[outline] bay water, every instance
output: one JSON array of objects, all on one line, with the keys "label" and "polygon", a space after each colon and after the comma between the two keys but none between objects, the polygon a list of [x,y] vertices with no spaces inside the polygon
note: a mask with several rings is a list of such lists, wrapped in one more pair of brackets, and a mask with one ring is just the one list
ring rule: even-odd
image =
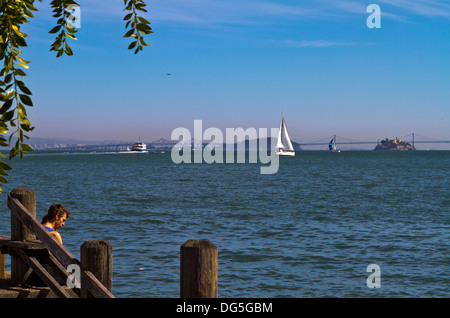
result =
[{"label": "bay water", "polygon": [[[293,157],[281,157],[279,171],[272,175],[260,175],[260,164],[174,164],[169,151],[140,154],[115,152],[35,152],[12,162],[13,167],[0,198],[0,234],[10,234],[10,217],[6,197],[14,188],[25,187],[35,191],[37,199],[37,216],[40,221],[52,202],[61,203],[70,210],[70,217],[60,231],[66,248],[78,259],[80,246],[87,240],[108,240],[113,246],[113,293],[116,297],[135,298],[179,297],[180,246],[190,239],[207,239],[218,247],[218,294],[222,298],[329,297],[450,297],[450,151],[379,152],[371,151],[352,151],[337,153],[321,151],[300,151]],[[379,288],[369,288],[368,280],[372,272],[367,269],[372,263],[379,266]]]}]

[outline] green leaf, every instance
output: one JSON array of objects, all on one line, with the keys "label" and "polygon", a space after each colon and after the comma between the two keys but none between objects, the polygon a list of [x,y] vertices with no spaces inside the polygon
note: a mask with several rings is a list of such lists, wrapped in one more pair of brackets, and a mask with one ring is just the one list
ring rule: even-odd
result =
[{"label": "green leaf", "polygon": [[4,122],[10,121],[13,117],[15,113],[15,110],[13,110],[8,112],[7,112],[2,116],[1,121]]},{"label": "green leaf", "polygon": [[73,40],[77,40],[76,36],[72,35],[74,34],[69,33],[68,32],[67,37]]},{"label": "green leaf", "polygon": [[8,131],[8,126],[4,123],[0,122],[0,133],[3,134],[7,133]]},{"label": "green leaf", "polygon": [[131,43],[128,48],[128,49],[132,49],[136,46],[138,41],[133,41],[135,42],[131,42]]},{"label": "green leaf", "polygon": [[133,35],[134,31],[134,29],[131,29],[122,37],[126,37],[124,38],[129,37],[132,35]]},{"label": "green leaf", "polygon": [[146,24],[150,24],[150,22],[144,18],[142,17],[138,17],[138,18],[141,22]]},{"label": "green leaf", "polygon": [[0,168],[4,170],[11,170],[12,168],[11,166],[2,161],[0,161]]},{"label": "green leaf", "polygon": [[23,59],[19,56],[18,55],[16,56],[17,60],[18,60],[22,63],[24,64],[28,64],[32,62]]},{"label": "green leaf", "polygon": [[2,176],[0,174],[0,182],[1,184],[8,183],[7,179],[6,179]]},{"label": "green leaf", "polygon": [[26,125],[24,126],[30,126],[30,123],[28,119],[26,118],[20,118],[20,121]]},{"label": "green leaf", "polygon": [[14,37],[15,42],[17,42],[18,46],[25,47],[27,46],[27,44],[24,38],[16,36],[17,37]]},{"label": "green leaf", "polygon": [[21,63],[17,63],[17,65],[24,67],[25,69],[29,69],[29,66]]},{"label": "green leaf", "polygon": [[20,90],[24,93],[28,95],[32,95],[32,92],[24,85],[18,85]]},{"label": "green leaf", "polygon": [[65,47],[65,53],[70,56],[74,55],[73,54],[73,51],[72,50],[66,42]]},{"label": "green leaf", "polygon": [[31,99],[28,95],[20,94],[19,93],[20,99],[24,104],[29,106],[33,106],[32,100]]},{"label": "green leaf", "polygon": [[139,23],[137,26],[137,28],[139,31],[146,32],[151,31],[150,25],[149,27],[148,25],[143,23]]},{"label": "green leaf", "polygon": [[11,89],[7,91],[5,95],[5,99],[10,99],[12,96],[13,98],[14,90],[15,89]]},{"label": "green leaf", "polygon": [[23,152],[32,152],[33,150],[33,149],[30,145],[26,144],[21,144]]},{"label": "green leaf", "polygon": [[4,103],[0,109],[0,114],[2,114],[10,109],[13,103],[13,101],[14,100],[10,99],[8,100]]},{"label": "green leaf", "polygon": [[62,25],[57,25],[56,27],[52,28],[49,32],[50,34],[54,34],[56,33],[61,29]]},{"label": "green leaf", "polygon": [[6,83],[9,83],[12,79],[13,75],[14,74],[10,73],[6,75],[4,79],[5,84]]}]

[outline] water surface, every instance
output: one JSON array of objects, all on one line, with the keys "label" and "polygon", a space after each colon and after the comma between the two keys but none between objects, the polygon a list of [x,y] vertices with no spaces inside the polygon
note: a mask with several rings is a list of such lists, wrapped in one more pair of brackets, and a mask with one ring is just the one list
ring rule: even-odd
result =
[{"label": "water surface", "polygon": [[[72,212],[61,233],[66,247],[78,258],[81,243],[87,240],[104,239],[113,244],[113,293],[118,297],[179,297],[179,260],[180,246],[189,239],[208,239],[219,248],[219,297],[450,297],[449,255],[450,211],[450,151],[382,152],[361,151],[336,153],[305,151],[297,153],[296,157],[280,158],[280,169],[276,175],[260,175],[260,164],[173,164],[169,153],[128,154],[116,153],[35,153],[13,163],[14,168],[2,195],[3,211],[0,221],[0,233],[9,235],[9,212],[6,206],[6,194],[16,187],[29,187],[37,193],[37,216],[40,220],[52,202],[61,202]],[[381,289],[369,289],[365,283],[369,275],[366,270],[371,263],[381,267]]]}]

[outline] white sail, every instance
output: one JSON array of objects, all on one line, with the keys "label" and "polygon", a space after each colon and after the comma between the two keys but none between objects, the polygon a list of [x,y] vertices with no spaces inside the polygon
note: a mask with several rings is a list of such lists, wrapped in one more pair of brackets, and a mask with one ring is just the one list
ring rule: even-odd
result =
[{"label": "white sail", "polygon": [[276,147],[277,149],[276,153],[280,155],[291,155],[291,156],[295,155],[294,149],[288,133],[286,124],[283,115],[282,120],[280,126]]},{"label": "white sail", "polygon": [[280,128],[279,129],[277,143],[276,148],[280,149],[284,149],[284,146],[282,142],[282,138],[283,124],[283,120],[280,124]]}]

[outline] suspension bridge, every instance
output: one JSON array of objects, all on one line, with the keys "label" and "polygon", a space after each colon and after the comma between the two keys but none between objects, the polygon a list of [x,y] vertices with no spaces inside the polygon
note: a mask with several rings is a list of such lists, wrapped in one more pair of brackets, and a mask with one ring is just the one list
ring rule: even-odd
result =
[{"label": "suspension bridge", "polygon": [[[298,142],[301,147],[308,146],[327,146],[334,142],[335,148],[338,145],[365,145],[363,144],[372,145],[376,145],[380,143],[380,140],[374,141],[361,141],[353,140],[348,138],[335,135],[332,135],[316,141],[304,143]],[[439,140],[419,135],[412,133],[405,136],[399,138],[397,137],[395,138],[409,144],[415,147],[415,144],[450,144],[450,140]]]}]

